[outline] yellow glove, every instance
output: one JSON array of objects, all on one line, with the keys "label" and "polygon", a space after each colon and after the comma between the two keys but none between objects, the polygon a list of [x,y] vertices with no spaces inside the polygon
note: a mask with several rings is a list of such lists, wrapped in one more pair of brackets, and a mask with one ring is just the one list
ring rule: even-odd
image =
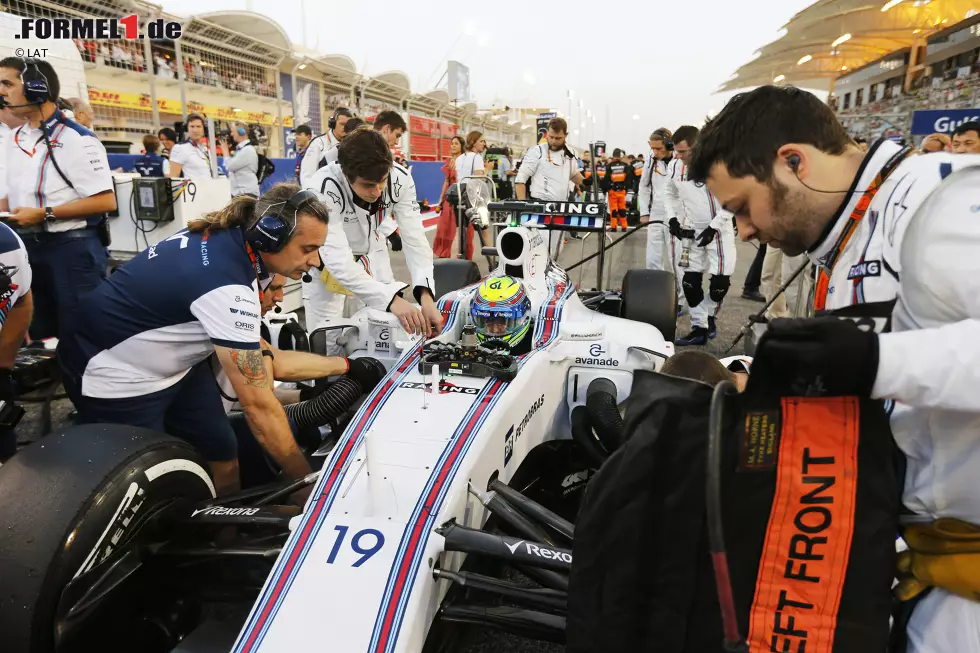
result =
[{"label": "yellow glove", "polygon": [[930,524],[914,524],[905,529],[904,538],[909,547],[908,551],[899,554],[897,567],[899,582],[894,591],[897,598],[904,601],[912,598],[931,586],[939,587],[949,592],[974,601],[980,601],[980,527],[955,519],[944,518]]}]

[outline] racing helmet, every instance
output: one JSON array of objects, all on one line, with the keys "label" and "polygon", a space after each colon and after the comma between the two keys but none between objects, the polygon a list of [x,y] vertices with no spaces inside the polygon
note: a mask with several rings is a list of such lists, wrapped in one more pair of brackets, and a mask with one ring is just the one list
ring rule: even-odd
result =
[{"label": "racing helmet", "polygon": [[520,343],[527,333],[531,325],[530,302],[522,282],[518,279],[510,276],[502,276],[485,279],[478,288],[471,302],[470,315],[477,331],[477,337],[480,342],[499,340],[512,347]]}]

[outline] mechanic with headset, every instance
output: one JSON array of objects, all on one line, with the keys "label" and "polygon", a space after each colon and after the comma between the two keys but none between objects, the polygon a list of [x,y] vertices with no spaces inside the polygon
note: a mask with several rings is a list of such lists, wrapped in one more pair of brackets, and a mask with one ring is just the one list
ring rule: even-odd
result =
[{"label": "mechanic with headset", "polygon": [[320,263],[318,252],[326,237],[327,212],[314,193],[283,183],[256,200],[245,195],[233,198],[227,206],[191,222],[186,229],[147,249],[123,265],[87,297],[72,334],[59,343],[58,352],[66,391],[78,410],[79,422],[128,424],[167,432],[194,444],[209,462],[218,493],[227,493],[239,485],[236,440],[226,416],[208,359],[214,352],[242,404],[250,430],[288,478],[301,478],[311,470],[296,444],[285,415],[266,374],[260,342],[260,295],[274,272],[295,280]]},{"label": "mechanic with headset", "polygon": [[0,464],[16,452],[16,435],[14,428],[24,412],[13,403],[17,395],[12,376],[12,372],[20,346],[25,341],[33,312],[32,271],[24,244],[15,232],[5,224],[0,223]]},{"label": "mechanic with headset", "polygon": [[169,157],[170,165],[170,178],[176,178],[181,177],[193,179],[212,178],[209,149],[205,137],[205,120],[200,114],[192,113],[186,119],[187,138],[183,141],[174,145]]},{"label": "mechanic with headset", "polygon": [[[336,143],[324,152],[322,159],[325,165],[337,162],[339,157],[339,146],[341,141],[367,122],[359,117],[353,117],[346,121],[342,129],[343,135],[340,141]],[[312,185],[305,187],[313,189]]]},{"label": "mechanic with headset", "polygon": [[521,355],[530,352],[534,331],[531,316],[531,304],[523,284],[519,279],[509,276],[489,277],[481,283],[471,300],[470,309],[470,318],[476,328],[478,341],[483,345],[498,343],[506,345],[512,355]]},{"label": "mechanic with headset", "polygon": [[[517,200],[540,202],[565,201],[569,199],[569,181],[579,188],[584,180],[578,169],[576,157],[569,150],[565,143],[567,135],[567,122],[561,118],[553,118],[548,123],[547,142],[533,147],[526,152],[514,181]],[[562,231],[551,235],[551,257],[557,259],[564,236]]]},{"label": "mechanic with headset", "polygon": [[328,131],[314,138],[310,142],[303,155],[303,159],[300,166],[300,183],[304,188],[308,188],[311,181],[316,172],[327,164],[324,158],[324,154],[343,139],[345,122],[354,117],[353,111],[345,107],[338,107],[334,112],[333,116],[328,120]]},{"label": "mechanic with headset", "polygon": [[[725,210],[704,184],[689,180],[688,173],[692,150],[698,139],[699,130],[692,126],[681,126],[673,135],[674,153],[678,158],[672,163],[675,168],[665,186],[664,198],[670,233],[675,236],[683,236],[685,230],[693,230],[693,239],[685,239],[679,264],[684,270],[682,281],[684,294],[690,310],[692,332],[674,341],[677,346],[703,345],[717,336],[715,317],[730,286],[730,277],[735,269],[736,257],[734,227],[731,213]],[[705,297],[702,278],[705,272],[710,275],[709,290]]]},{"label": "mechanic with headset", "polygon": [[743,240],[757,239],[794,256],[805,252],[820,269],[816,292],[816,309],[835,312],[834,318],[773,321],[764,337],[772,357],[786,366],[784,382],[807,392],[850,379],[857,395],[886,401],[894,440],[904,454],[903,536],[912,551],[900,559],[897,597],[911,601],[894,622],[895,634],[907,634],[907,653],[980,653],[980,574],[975,553],[980,549],[980,437],[980,207],[980,156],[946,153],[912,156],[913,150],[883,138],[864,152],[850,138],[829,106],[810,93],[794,87],[765,86],[735,96],[703,129],[691,168],[691,178],[704,182],[735,215]]},{"label": "mechanic with headset", "polygon": [[[434,301],[433,253],[424,232],[413,179],[407,168],[393,163],[389,144],[380,132],[362,127],[344,139],[340,146],[338,163],[331,164],[317,172],[312,183],[330,212],[330,228],[321,255],[325,268],[319,284],[310,284],[306,329],[312,331],[342,317],[347,297],[351,296],[358,303],[396,315],[407,333],[421,333],[428,336],[442,328],[442,316]],[[382,226],[390,211],[400,232],[411,282],[407,284],[394,279]],[[401,296],[408,287],[420,306],[415,306]],[[334,347],[334,339],[328,338],[329,347]]]},{"label": "mechanic with headset", "polygon": [[247,195],[257,199],[260,192],[258,177],[259,160],[258,155],[249,137],[248,128],[244,123],[236,121],[231,130],[231,138],[234,143],[233,148],[227,139],[222,139],[223,148],[225,152],[233,152],[230,157],[225,159],[225,165],[231,184],[231,196]]},{"label": "mechanic with headset", "polygon": [[100,285],[105,276],[108,262],[106,213],[116,208],[112,177],[104,147],[92,132],[64,116],[54,103],[60,91],[59,78],[49,63],[40,59],[8,57],[0,61],[0,103],[27,121],[12,132],[5,144],[6,174],[2,190],[8,195],[0,201],[0,210],[12,212],[4,221],[18,232],[26,247],[33,271],[33,289],[37,290],[30,334],[33,339],[64,337],[73,325],[82,294]]},{"label": "mechanic with headset", "polygon": [[671,235],[668,266],[664,263],[664,253],[668,232],[666,228],[666,211],[664,201],[665,188],[670,175],[675,172],[672,155],[673,146],[670,130],[661,128],[654,131],[649,138],[650,151],[648,164],[644,167],[639,181],[638,198],[640,222],[647,223],[652,220],[654,224],[647,227],[646,264],[647,269],[658,270],[670,269],[678,278],[678,293],[681,297],[679,275],[673,264],[674,260],[675,240]]}]

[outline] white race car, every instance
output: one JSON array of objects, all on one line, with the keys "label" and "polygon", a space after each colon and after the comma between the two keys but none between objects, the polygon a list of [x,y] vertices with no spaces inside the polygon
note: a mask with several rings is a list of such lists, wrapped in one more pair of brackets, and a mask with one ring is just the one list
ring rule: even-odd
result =
[{"label": "white race car", "polygon": [[[305,481],[254,488],[216,500],[204,460],[191,447],[171,437],[128,427],[100,425],[70,428],[29,446],[0,469],[0,627],[8,653],[67,651],[287,652],[320,649],[340,652],[407,653],[453,650],[456,622],[477,623],[543,639],[561,641],[573,514],[591,471],[616,444],[623,428],[618,406],[629,394],[635,369],[658,369],[673,352],[674,283],[669,273],[641,270],[627,272],[622,293],[577,293],[565,272],[549,261],[545,231],[520,225],[506,228],[497,235],[498,273],[522,277],[533,309],[532,351],[519,356],[478,345],[467,325],[474,284],[444,295],[439,302],[446,324],[440,336],[427,342],[408,337],[387,314],[363,310],[342,326],[341,344],[351,356],[372,356],[383,362],[389,372],[351,415],[342,416],[351,404],[323,408],[335,431],[326,446],[318,443],[323,467]],[[275,503],[309,482],[316,484],[303,510]],[[539,589],[513,583],[502,562],[542,585]],[[473,274],[460,261],[442,267],[443,285],[454,274]],[[588,223],[582,215],[581,229],[601,228],[601,217]],[[324,339],[322,330],[310,335],[314,352]]]}]

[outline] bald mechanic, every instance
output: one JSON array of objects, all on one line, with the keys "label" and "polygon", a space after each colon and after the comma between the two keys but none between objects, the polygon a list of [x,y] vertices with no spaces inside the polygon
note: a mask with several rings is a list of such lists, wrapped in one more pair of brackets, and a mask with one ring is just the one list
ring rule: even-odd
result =
[{"label": "bald mechanic", "polygon": [[[805,252],[820,269],[816,297],[816,309],[849,309],[849,315],[874,325],[877,333],[841,320],[774,320],[767,336],[774,352],[782,348],[792,360],[813,352],[810,365],[792,371],[805,387],[824,379],[805,376],[813,370],[859,380],[867,397],[894,401],[891,420],[893,434],[906,459],[903,520],[907,527],[938,529],[936,521],[953,519],[959,542],[980,528],[980,365],[980,215],[977,190],[980,186],[980,155],[938,153],[921,157],[889,140],[878,140],[865,153],[849,138],[831,109],[812,94],[793,87],[766,86],[736,96],[701,132],[689,172],[692,180],[705,183],[726,209],[735,214],[742,240],[760,240],[790,256]],[[923,585],[937,585],[912,608],[906,630],[909,653],[980,653],[980,578],[971,566],[951,556],[931,561],[943,567],[945,579],[919,578]]]}]

